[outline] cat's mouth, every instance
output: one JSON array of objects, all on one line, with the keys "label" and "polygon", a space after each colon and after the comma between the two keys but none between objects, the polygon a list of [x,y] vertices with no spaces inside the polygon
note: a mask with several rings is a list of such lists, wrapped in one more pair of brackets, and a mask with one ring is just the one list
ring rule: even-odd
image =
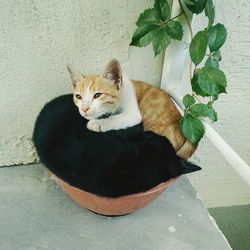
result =
[{"label": "cat's mouth", "polygon": [[94,119],[93,118],[93,117],[87,114],[80,111],[79,110],[80,115],[84,118],[88,120]]},{"label": "cat's mouth", "polygon": [[88,120],[94,119],[95,117],[87,115],[88,114],[81,114],[81,116]]},{"label": "cat's mouth", "polygon": [[97,119],[102,119],[107,118],[112,115],[115,114],[121,113],[120,112],[116,112],[118,111],[111,113],[113,112],[109,112],[97,114],[95,116],[93,115],[89,115],[91,114],[84,113],[79,110],[80,115],[86,119],[88,120]]},{"label": "cat's mouth", "polygon": [[80,112],[80,115],[86,119],[89,120],[95,119],[98,117],[84,113]]}]

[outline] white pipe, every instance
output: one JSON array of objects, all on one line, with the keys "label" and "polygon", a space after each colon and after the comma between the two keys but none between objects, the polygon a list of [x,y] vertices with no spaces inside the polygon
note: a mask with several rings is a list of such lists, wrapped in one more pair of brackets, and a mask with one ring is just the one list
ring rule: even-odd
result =
[{"label": "white pipe", "polygon": [[[202,122],[205,128],[205,135],[210,141],[217,149],[228,163],[230,164],[243,180],[250,186],[250,167],[233,149],[207,122],[203,120]],[[174,90],[170,89],[167,90],[168,93],[173,99],[177,105],[177,107],[183,114],[184,107],[181,101],[182,99]]]},{"label": "white pipe", "polygon": [[235,170],[244,181],[250,186],[250,168],[248,164],[237,154],[229,144],[225,142],[225,141],[208,123],[204,122],[203,123],[204,125],[206,130],[205,135],[227,161]]}]

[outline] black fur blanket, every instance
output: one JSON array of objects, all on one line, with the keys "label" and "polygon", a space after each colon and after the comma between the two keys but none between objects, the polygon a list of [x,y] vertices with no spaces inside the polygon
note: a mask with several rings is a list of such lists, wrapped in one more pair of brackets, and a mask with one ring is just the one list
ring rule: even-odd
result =
[{"label": "black fur blanket", "polygon": [[177,156],[170,142],[164,137],[157,135],[152,132],[144,132],[141,124],[127,129],[121,130],[96,133],[88,130],[86,127],[87,120],[81,117],[72,100],[72,95],[64,95],[53,100],[44,106],[38,117],[34,129],[33,140],[38,154],[41,160],[49,170],[63,180],[76,187],[95,194],[106,197],[117,197],[138,192],[145,191],[171,178],[176,177],[184,173],[192,172],[200,169],[199,167],[182,160]]}]

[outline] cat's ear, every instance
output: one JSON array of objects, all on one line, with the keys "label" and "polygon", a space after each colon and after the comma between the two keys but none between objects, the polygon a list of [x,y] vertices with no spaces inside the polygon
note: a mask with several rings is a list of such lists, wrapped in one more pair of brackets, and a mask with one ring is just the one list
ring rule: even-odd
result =
[{"label": "cat's ear", "polygon": [[74,68],[71,64],[67,64],[67,68],[69,72],[74,86],[75,86],[76,82],[77,82],[83,77],[84,77],[78,70],[74,69]]},{"label": "cat's ear", "polygon": [[110,80],[114,82],[114,83],[118,90],[121,87],[122,83],[122,71],[120,63],[116,59],[112,59],[107,65],[103,74],[103,77]]}]

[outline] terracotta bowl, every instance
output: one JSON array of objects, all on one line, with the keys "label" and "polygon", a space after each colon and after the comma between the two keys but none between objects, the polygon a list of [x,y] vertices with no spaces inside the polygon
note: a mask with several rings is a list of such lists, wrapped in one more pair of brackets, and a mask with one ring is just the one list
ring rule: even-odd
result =
[{"label": "terracotta bowl", "polygon": [[72,186],[67,183],[53,174],[51,174],[53,179],[57,182],[62,189],[75,201],[80,205],[85,208],[95,213],[107,216],[119,216],[128,214],[133,212],[144,207],[156,199],[169,185],[175,181],[175,178],[171,179],[166,182],[162,183],[147,191],[130,195],[123,196],[118,198],[109,198],[101,197]]}]

